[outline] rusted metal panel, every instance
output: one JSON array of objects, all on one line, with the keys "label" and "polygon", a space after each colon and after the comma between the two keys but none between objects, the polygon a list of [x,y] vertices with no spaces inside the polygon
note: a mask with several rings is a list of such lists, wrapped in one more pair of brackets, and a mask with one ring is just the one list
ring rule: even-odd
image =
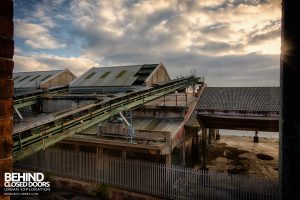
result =
[{"label": "rusted metal panel", "polygon": [[14,67],[14,63],[13,60],[9,59],[1,58],[0,56],[0,79],[4,78],[7,79],[11,79],[12,77],[12,72]]}]

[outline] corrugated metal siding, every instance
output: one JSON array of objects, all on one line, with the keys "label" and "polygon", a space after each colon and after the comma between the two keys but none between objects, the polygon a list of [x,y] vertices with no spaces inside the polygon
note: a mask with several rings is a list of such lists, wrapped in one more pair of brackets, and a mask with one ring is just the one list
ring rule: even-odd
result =
[{"label": "corrugated metal siding", "polygon": [[196,114],[197,112],[198,111],[194,110],[191,116],[188,121],[185,125],[191,127],[200,127],[200,126],[196,118]]},{"label": "corrugated metal siding", "polygon": [[50,71],[43,71],[25,72],[17,72],[13,73],[14,85],[15,88],[34,88],[38,87],[41,83],[51,78],[59,73],[63,72],[65,70],[54,70]]},{"label": "corrugated metal siding", "polygon": [[70,82],[76,78],[72,73],[68,71],[64,71],[64,72],[59,74],[59,75],[56,76],[51,78],[51,80],[41,83],[40,86],[42,88],[48,88],[58,86],[68,85]]},{"label": "corrugated metal siding", "polygon": [[[133,85],[137,79],[142,77],[138,73],[142,67],[149,66],[147,65],[133,65],[131,66],[125,66],[107,67],[103,67],[93,68],[78,78],[73,82],[72,82],[70,86],[75,88],[76,87],[87,87],[91,86],[96,87],[100,87],[129,86]],[[143,73],[147,78],[150,74],[152,70],[148,70],[148,71],[145,75],[143,71]],[[159,64],[155,64],[156,67]]]},{"label": "corrugated metal siding", "polygon": [[[139,65],[136,65],[138,66],[133,66],[111,67],[105,67],[93,68],[90,72],[79,77],[76,81],[71,84],[71,87],[98,86],[129,86],[133,84],[133,82],[138,78],[133,76],[137,73],[137,71],[143,66]],[[126,72],[121,76],[117,78],[117,77],[122,71]],[[89,75],[94,74],[91,76]]]},{"label": "corrugated metal siding", "polygon": [[279,103],[280,93],[279,87],[207,87],[200,98],[199,102],[197,106],[198,109],[209,109],[232,110],[255,111],[268,111],[275,112],[279,111],[280,107]]},{"label": "corrugated metal siding", "polygon": [[149,118],[134,118],[132,123],[133,123],[134,130],[135,129],[139,130],[158,131],[163,131],[172,132],[176,131],[179,126],[182,122],[184,120],[178,119],[167,119]]}]

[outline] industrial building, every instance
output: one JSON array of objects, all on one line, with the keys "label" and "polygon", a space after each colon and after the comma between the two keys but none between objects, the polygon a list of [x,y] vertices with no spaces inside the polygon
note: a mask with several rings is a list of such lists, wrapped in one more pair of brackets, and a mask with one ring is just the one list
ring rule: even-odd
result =
[{"label": "industrial building", "polygon": [[41,71],[21,72],[17,72],[13,73],[14,87],[15,93],[25,92],[38,90],[39,89],[45,89],[54,87],[63,86],[67,85],[77,77],[68,69],[63,69],[65,70],[59,70]]},{"label": "industrial building", "polygon": [[185,125],[195,108],[197,101],[197,96],[192,94],[182,93],[174,93],[159,98],[153,101],[149,102],[138,108],[126,113],[121,113],[115,117],[110,118],[108,121],[102,122],[67,138],[53,148],[72,149],[76,151],[82,151],[95,153],[98,155],[110,155],[125,158],[137,159],[150,161],[164,163],[170,166],[172,162],[172,153],[175,147],[179,148],[182,151],[183,144],[198,132],[186,133]]},{"label": "industrial building", "polygon": [[[150,88],[159,88],[165,84],[173,85],[167,72],[163,64],[148,64],[128,66],[106,67],[92,68],[70,83],[69,92],[54,92],[41,95],[40,100],[34,102],[40,110],[42,115],[32,116],[15,125],[14,132],[18,133],[34,123],[36,127],[39,124],[70,112],[73,118],[77,117],[76,110],[81,110],[92,105],[99,104],[104,104],[127,94],[125,101],[129,103],[132,101],[130,96],[137,93],[138,98],[146,90],[149,95],[144,96],[139,107],[130,111],[120,112],[113,114],[109,113],[108,119],[104,121],[99,121],[93,125],[81,130],[77,130],[75,134],[56,144],[53,148],[67,148],[76,151],[80,150],[109,155],[118,155],[122,157],[136,158],[138,157],[171,165],[171,155],[174,148],[184,142],[185,124],[194,110],[197,100],[197,96],[196,87],[188,91],[195,91],[192,93],[186,93],[187,86],[170,94],[167,93],[164,95],[152,93]],[[27,103],[22,102],[18,107],[22,107],[21,112],[25,110],[21,105]],[[152,101],[147,102],[147,99],[150,94]],[[173,80],[174,84],[182,79]]]},{"label": "industrial building", "polygon": [[129,92],[135,90],[170,81],[170,78],[163,64],[159,63],[160,64],[150,64],[138,65],[126,66],[104,67],[94,67],[89,70],[75,80],[70,84],[70,91],[73,93],[110,93]]},{"label": "industrial building", "polygon": [[[229,176],[205,173],[193,171],[199,167],[206,170],[206,146],[216,140],[218,136],[218,129],[227,128],[237,119],[245,125],[257,126],[260,123],[252,123],[253,117],[257,117],[255,122],[262,120],[269,120],[278,121],[277,98],[265,100],[269,96],[278,95],[278,88],[208,88],[202,79],[194,76],[184,77],[171,80],[162,63],[151,65],[142,65],[96,68],[92,68],[75,80],[70,83],[68,90],[54,90],[50,92],[23,96],[14,101],[16,107],[22,108],[32,104],[39,106],[42,113],[26,118],[14,125],[13,136],[14,141],[13,154],[16,167],[23,169],[49,171],[62,178],[65,184],[65,176],[93,183],[106,184],[120,188],[133,190],[147,194],[153,194],[164,197],[174,196],[178,191],[177,183],[186,182],[192,186],[186,189],[193,192],[195,196],[190,196],[191,192],[185,192],[182,199],[200,199],[206,194],[201,194],[206,185],[197,186],[207,177],[212,178],[218,176],[230,183],[237,180]],[[266,181],[265,191],[257,191],[256,184],[251,184],[253,194],[268,193],[273,190],[274,183]],[[216,126],[208,122],[218,122],[219,116],[224,120],[228,119],[225,126]],[[222,188],[224,194],[228,195],[227,183]],[[240,191],[234,185],[233,191]],[[190,161],[192,157],[197,163]],[[269,104],[270,109],[264,110]],[[186,166],[195,168],[190,170]],[[161,191],[158,195],[155,191]]]}]

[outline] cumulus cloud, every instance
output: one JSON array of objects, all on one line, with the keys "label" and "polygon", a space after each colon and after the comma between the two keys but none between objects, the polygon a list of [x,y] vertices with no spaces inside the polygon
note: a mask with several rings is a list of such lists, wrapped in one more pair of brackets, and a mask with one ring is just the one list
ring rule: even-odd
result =
[{"label": "cumulus cloud", "polygon": [[[42,48],[54,50],[50,52],[40,52],[36,55],[28,55],[27,59],[32,59],[41,65],[51,68],[67,65],[64,67],[75,66],[84,71],[96,63],[101,66],[152,63],[163,62],[167,67],[172,77],[179,75],[189,74],[190,70],[196,67],[198,72],[206,76],[210,84],[233,85],[240,83],[242,85],[279,84],[280,21],[281,9],[279,0],[201,0],[197,1],[175,0],[158,1],[154,0],[143,1],[139,0],[92,0],[88,1],[78,0],[67,1],[61,0],[46,1],[34,7],[34,13],[26,21],[16,25],[17,31],[17,37],[23,39],[25,44],[34,49]],[[18,30],[17,26],[23,26],[24,31]],[[62,47],[66,51],[58,50]],[[72,59],[74,63],[70,65]],[[270,80],[267,84],[265,80]]]},{"label": "cumulus cloud", "polygon": [[78,76],[80,75],[90,68],[99,66],[99,64],[93,60],[88,58],[82,57],[68,57],[56,56],[48,54],[33,54],[29,55],[16,55],[14,56],[15,66],[15,71],[38,71],[45,70],[62,69],[67,68],[71,70],[72,72]]},{"label": "cumulus cloud", "polygon": [[16,20],[15,23],[15,34],[16,36],[25,40],[24,43],[34,49],[52,49],[65,47],[65,45],[58,42],[57,41],[50,33],[48,29],[38,24],[28,23],[20,20]]}]

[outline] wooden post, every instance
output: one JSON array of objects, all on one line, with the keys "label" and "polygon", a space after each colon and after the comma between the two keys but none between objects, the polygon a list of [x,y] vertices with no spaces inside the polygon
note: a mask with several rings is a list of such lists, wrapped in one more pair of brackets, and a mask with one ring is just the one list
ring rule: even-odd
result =
[{"label": "wooden post", "polygon": [[171,167],[171,154],[166,154],[165,157],[165,163],[167,167]]},{"label": "wooden post", "polygon": [[254,139],[254,143],[259,143],[258,131],[256,129]]},{"label": "wooden post", "polygon": [[[12,167],[13,159],[12,155],[13,141],[12,137],[13,117],[13,84],[12,75],[14,64],[13,60],[12,60],[14,52],[13,29],[13,0],[1,0],[0,3],[0,187],[4,187],[4,172],[12,172]],[[0,199],[8,200],[11,197],[7,196],[3,196],[2,197],[0,193]]]},{"label": "wooden post", "polygon": [[216,140],[220,140],[220,136],[219,129],[216,129],[217,133],[216,131]]}]

